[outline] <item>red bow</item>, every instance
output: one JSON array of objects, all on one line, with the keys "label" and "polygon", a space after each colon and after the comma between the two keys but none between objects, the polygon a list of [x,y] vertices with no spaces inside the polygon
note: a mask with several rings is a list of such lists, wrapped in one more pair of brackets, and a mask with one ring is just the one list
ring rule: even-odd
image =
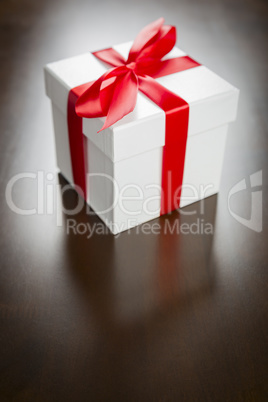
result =
[{"label": "red bow", "polygon": [[[175,45],[176,37],[176,29],[172,26],[163,26],[165,19],[161,18],[147,26],[139,33],[132,46],[127,61],[112,48],[106,49],[93,53],[97,58],[115,67],[106,72],[96,81],[83,84],[70,90],[68,98],[68,127],[70,148],[74,183],[79,191],[86,197],[86,166],[84,137],[82,130],[82,117],[90,118],[107,116],[102,130],[113,124],[132,111],[136,104],[138,89],[142,92],[165,112],[165,145],[163,149],[162,170],[162,180],[161,215],[178,208],[183,177],[184,163],[188,130],[189,106],[186,101],[158,83],[154,78],[165,76],[199,66],[199,63],[187,56],[161,60]],[[169,174],[173,175],[171,182]]]},{"label": "red bow", "polygon": [[106,116],[105,123],[100,131],[110,126],[122,118],[133,110],[136,104],[138,89],[152,100],[166,110],[165,102],[168,102],[170,108],[170,101],[175,95],[159,84],[153,79],[162,76],[190,68],[199,64],[187,56],[166,60],[160,60],[174,47],[176,40],[176,28],[169,25],[163,25],[165,19],[161,18],[143,28],[136,38],[132,46],[127,61],[117,52],[111,48],[99,51],[93,53],[96,57],[109,64],[115,67],[104,73],[100,78],[93,82],[89,83],[87,88],[78,98],[75,109],[78,116],[89,118]]}]

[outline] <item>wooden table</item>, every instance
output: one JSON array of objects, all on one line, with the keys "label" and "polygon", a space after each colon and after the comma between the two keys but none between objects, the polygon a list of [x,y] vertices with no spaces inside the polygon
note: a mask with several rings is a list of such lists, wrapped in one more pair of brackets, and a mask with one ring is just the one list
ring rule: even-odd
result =
[{"label": "wooden table", "polygon": [[[268,401],[267,292],[267,103],[267,29],[268,3],[260,0],[206,0],[202,1],[170,0],[147,3],[141,0],[104,2],[63,0],[54,1],[2,0],[0,4],[1,104],[0,114],[1,144],[1,194],[0,345],[0,401],[264,401]],[[142,26],[163,15],[168,23],[177,26],[178,46],[239,88],[241,92],[237,122],[230,127],[226,149],[220,194],[207,199],[201,209],[200,203],[187,208],[187,212],[197,212],[192,215],[176,212],[156,220],[160,228],[157,234],[151,230],[153,222],[143,230],[124,233],[116,238],[112,234],[82,233],[83,225],[100,225],[98,217],[87,215],[85,207],[73,217],[81,233],[66,232],[69,217],[60,210],[48,211],[47,200],[63,180],[56,172],[52,122],[49,101],[45,98],[42,66],[48,62],[133,39]],[[30,175],[27,179],[20,180],[13,186],[12,201],[23,210],[37,208],[37,191],[39,195],[39,213],[24,215],[12,211],[5,198],[6,187],[14,176],[26,172]],[[190,226],[199,220],[199,233],[165,233],[165,225],[184,224]],[[233,187],[245,179],[246,188],[233,195],[228,208],[228,195]],[[68,191],[62,203],[69,208],[77,201],[75,193]],[[214,228],[212,234],[201,233],[201,222]],[[250,189],[250,176],[255,174],[258,186]],[[245,219],[242,224],[237,221],[237,215]]]}]

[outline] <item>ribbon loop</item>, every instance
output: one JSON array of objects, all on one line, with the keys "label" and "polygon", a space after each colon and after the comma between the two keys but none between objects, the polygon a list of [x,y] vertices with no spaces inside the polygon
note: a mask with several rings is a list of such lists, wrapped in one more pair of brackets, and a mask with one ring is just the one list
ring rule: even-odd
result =
[{"label": "ribbon loop", "polygon": [[146,43],[142,49],[138,52],[134,52],[132,47],[129,54],[129,58],[132,62],[133,59],[137,61],[137,62],[142,61],[151,61],[160,60],[164,56],[171,51],[174,46],[176,42],[176,31],[175,27],[169,26],[161,26],[159,30],[155,36],[151,40]]}]

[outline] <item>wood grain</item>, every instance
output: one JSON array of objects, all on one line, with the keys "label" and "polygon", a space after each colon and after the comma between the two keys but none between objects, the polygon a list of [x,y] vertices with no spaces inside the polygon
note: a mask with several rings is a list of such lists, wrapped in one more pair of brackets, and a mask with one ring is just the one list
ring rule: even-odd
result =
[{"label": "wood grain", "polygon": [[[0,401],[258,401],[268,401],[267,292],[267,61],[267,29],[268,3],[260,0],[236,1],[224,0],[144,2],[140,0],[104,2],[61,0],[1,0],[0,5],[1,106],[0,111],[1,238],[0,243]],[[68,216],[60,212],[63,226],[57,226],[56,212],[21,216],[11,211],[4,197],[8,181],[16,174],[27,172],[44,174],[44,187],[66,184],[56,173],[51,112],[44,90],[42,66],[48,62],[105,47],[132,39],[143,26],[162,15],[168,23],[177,25],[179,47],[239,88],[241,92],[237,122],[230,127],[228,138],[220,194],[207,199],[202,207],[196,203],[185,212],[197,212],[192,215],[176,212],[152,222],[138,233],[134,229],[115,238],[110,234],[67,234]],[[262,170],[263,227],[261,232],[255,232],[237,222],[228,210],[228,193],[235,184],[245,178],[248,188],[232,198],[231,209],[238,214],[249,219],[251,208],[250,175]],[[22,208],[35,208],[37,201],[37,181],[29,178],[14,185],[13,200]],[[165,233],[166,224],[194,224],[198,220],[213,227],[213,234]],[[88,216],[84,207],[73,219],[78,223],[102,226],[97,216]],[[63,204],[69,208],[78,201],[73,191],[65,193]],[[159,228],[158,234],[151,231],[155,221]],[[47,173],[53,173],[53,181],[47,180]]]}]

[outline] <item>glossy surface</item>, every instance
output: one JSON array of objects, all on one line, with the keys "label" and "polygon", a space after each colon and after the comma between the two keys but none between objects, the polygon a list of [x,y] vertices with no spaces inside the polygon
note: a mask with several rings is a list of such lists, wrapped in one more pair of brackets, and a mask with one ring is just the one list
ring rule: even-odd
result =
[{"label": "glossy surface", "polygon": [[[0,401],[264,401],[268,400],[267,299],[267,88],[267,4],[263,1],[203,1],[127,2],[51,1],[3,0],[0,5],[1,103],[0,115],[1,213],[0,324]],[[57,210],[48,211],[58,183],[65,185],[64,180],[56,174],[51,113],[48,99],[44,96],[43,65],[52,61],[131,40],[143,26],[162,15],[166,22],[177,26],[178,46],[241,90],[238,119],[229,129],[220,194],[186,209],[191,215],[175,212],[117,237],[107,233],[97,217],[87,215],[85,206],[78,214],[70,217],[61,212],[61,199]],[[39,175],[39,214],[23,216],[11,211],[5,199],[6,186],[13,176],[23,172]],[[15,183],[11,199],[21,208],[37,208],[37,178],[30,177]],[[262,193],[262,203],[253,203],[255,229],[261,230],[259,219],[262,208],[262,231],[258,233],[236,221],[234,213],[249,220],[251,212],[250,175],[262,170],[262,185],[255,188]],[[233,194],[228,210],[228,195],[234,185],[244,179],[248,189]],[[70,191],[64,194],[64,204],[68,209],[77,202],[76,195]],[[180,234],[175,232],[179,221]]]}]

